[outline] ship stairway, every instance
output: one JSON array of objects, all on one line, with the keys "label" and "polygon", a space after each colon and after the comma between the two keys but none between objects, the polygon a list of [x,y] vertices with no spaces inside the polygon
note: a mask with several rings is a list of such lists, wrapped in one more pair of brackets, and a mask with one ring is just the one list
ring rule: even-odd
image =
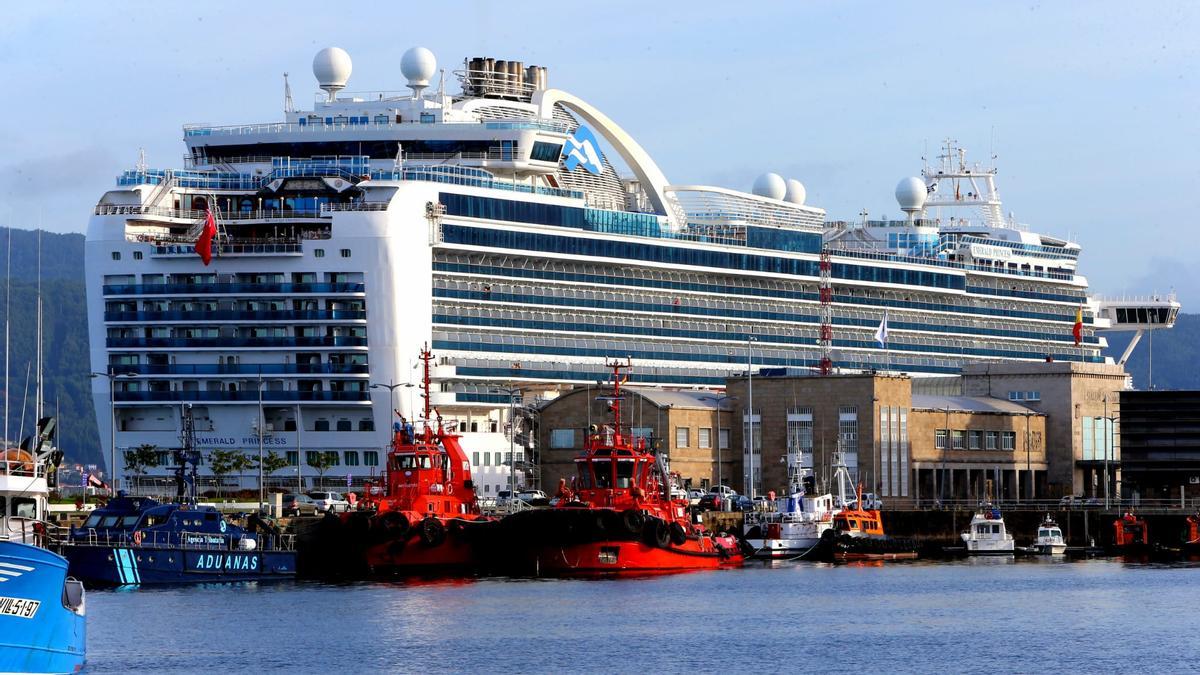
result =
[{"label": "ship stairway", "polygon": [[168,169],[164,171],[163,180],[154,187],[147,195],[143,203],[143,206],[156,207],[162,196],[173,188],[176,182],[175,174],[173,170]]}]

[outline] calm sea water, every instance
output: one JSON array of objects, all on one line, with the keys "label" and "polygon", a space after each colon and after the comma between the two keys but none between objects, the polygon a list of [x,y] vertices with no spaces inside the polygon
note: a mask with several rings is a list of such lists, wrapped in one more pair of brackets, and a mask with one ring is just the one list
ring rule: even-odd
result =
[{"label": "calm sea water", "polygon": [[854,672],[1196,672],[1200,661],[1200,567],[1133,565],[1112,561],[1050,562],[976,560],[950,563],[894,563],[876,567],[830,566],[806,563],[626,580],[486,580],[335,585],[300,582],[91,592],[88,597],[88,673],[318,672],[795,672],[803,670]]}]

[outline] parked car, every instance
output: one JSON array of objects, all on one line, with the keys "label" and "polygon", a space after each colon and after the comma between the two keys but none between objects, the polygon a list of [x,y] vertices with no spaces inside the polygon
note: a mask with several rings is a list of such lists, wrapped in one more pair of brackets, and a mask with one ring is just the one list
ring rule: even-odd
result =
[{"label": "parked car", "polygon": [[709,492],[703,495],[697,504],[697,508],[703,511],[707,511],[722,510],[728,507],[728,501],[718,494]]},{"label": "parked car", "polygon": [[720,495],[726,498],[729,498],[738,496],[737,491],[725,485],[717,485],[710,488],[709,492]]},{"label": "parked car", "polygon": [[882,510],[883,506],[882,500],[875,493],[864,493],[862,496],[862,503],[861,508],[868,510]]},{"label": "parked car", "polygon": [[510,505],[512,498],[512,492],[508,490],[501,490],[496,493],[495,502],[495,507],[499,509],[507,509]]},{"label": "parked car", "polygon": [[324,491],[313,491],[308,494],[319,512],[344,512],[349,510],[350,506],[348,501],[338,492]]},{"label": "parked car", "polygon": [[549,506],[549,500],[546,494],[540,490],[522,490],[517,493],[517,499],[525,503],[530,506]]},{"label": "parked car", "polygon": [[690,505],[697,506],[706,493],[702,490],[696,489],[687,490],[687,497]]},{"label": "parked car", "polygon": [[753,510],[754,506],[754,502],[747,496],[742,495],[740,496],[736,496],[731,499],[733,508],[729,510],[739,510],[745,512]]},{"label": "parked car", "polygon": [[316,505],[312,499],[306,495],[290,493],[283,495],[282,502],[282,511],[281,515],[285,517],[290,516],[315,515],[317,511]]},{"label": "parked car", "polygon": [[1059,504],[1060,507],[1070,507],[1080,505],[1082,505],[1084,501],[1084,497],[1081,495],[1068,495],[1061,498]]},{"label": "parked car", "polygon": [[672,500],[684,500],[688,499],[687,491],[682,488],[676,487],[672,487],[670,490],[670,496]]}]

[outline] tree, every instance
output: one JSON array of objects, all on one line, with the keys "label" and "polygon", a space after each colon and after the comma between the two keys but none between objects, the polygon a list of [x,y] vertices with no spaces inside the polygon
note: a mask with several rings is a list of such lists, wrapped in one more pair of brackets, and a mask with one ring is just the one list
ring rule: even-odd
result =
[{"label": "tree", "polygon": [[218,495],[220,495],[224,476],[234,473],[240,474],[254,466],[254,462],[243,452],[239,450],[227,450],[222,449],[211,451],[209,459],[210,470],[217,478]]},{"label": "tree", "polygon": [[309,452],[307,456],[307,465],[317,471],[320,477],[320,482],[323,486],[323,478],[326,471],[334,465],[335,452]]},{"label": "tree", "polygon": [[159,465],[159,450],[157,446],[152,444],[143,444],[136,447],[123,451],[123,459],[125,470],[139,476],[143,475],[148,469]]},{"label": "tree", "polygon": [[[267,452],[262,459],[262,470],[264,478],[290,465],[287,459],[272,450]],[[253,462],[255,467],[258,468],[258,460],[256,457]]]}]

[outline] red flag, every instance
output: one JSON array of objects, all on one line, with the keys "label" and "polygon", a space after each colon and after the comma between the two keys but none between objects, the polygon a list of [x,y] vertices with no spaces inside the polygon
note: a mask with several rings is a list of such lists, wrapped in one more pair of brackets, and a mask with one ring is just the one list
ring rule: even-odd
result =
[{"label": "red flag", "polygon": [[1077,346],[1081,345],[1083,338],[1083,327],[1082,306],[1077,311],[1076,317],[1072,332],[1075,344]]},{"label": "red flag", "polygon": [[206,210],[206,221],[203,230],[195,244],[195,250],[206,266],[210,264],[212,256],[212,242],[217,233],[217,230],[214,217],[211,210]]}]

